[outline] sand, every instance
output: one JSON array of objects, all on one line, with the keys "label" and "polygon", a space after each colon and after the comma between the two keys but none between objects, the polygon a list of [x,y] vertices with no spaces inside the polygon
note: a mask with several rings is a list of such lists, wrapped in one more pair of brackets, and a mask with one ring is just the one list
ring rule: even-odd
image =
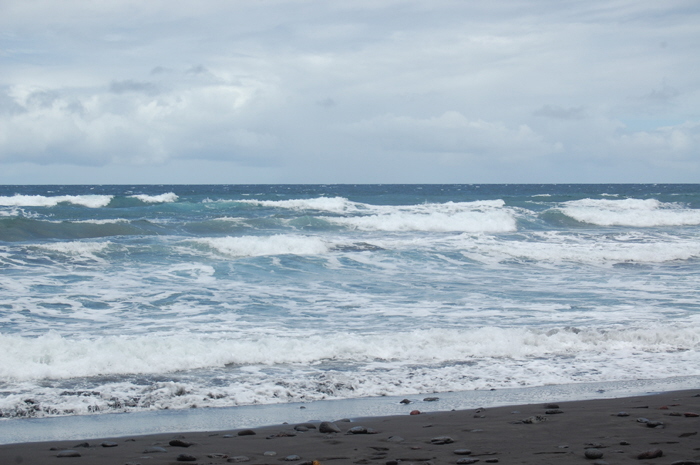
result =
[{"label": "sand", "polygon": [[[559,402],[551,398],[551,404],[522,405],[443,412],[423,412],[419,414],[355,419],[329,419],[342,431],[338,433],[319,432],[320,422],[313,422],[299,428],[297,423],[262,427],[250,426],[253,434],[241,435],[242,430],[162,434],[128,437],[0,445],[0,464],[44,465],[209,464],[236,463],[290,465],[318,462],[322,465],[363,464],[450,464],[467,463],[534,464],[647,464],[700,464],[700,411],[700,390],[671,392],[638,397]],[[349,430],[356,427],[369,428],[369,433],[352,434]],[[80,457],[60,457],[66,451],[74,451]],[[174,440],[192,444],[186,447],[175,445]],[[182,462],[183,454],[195,460]],[[656,458],[638,458],[645,453]]]}]

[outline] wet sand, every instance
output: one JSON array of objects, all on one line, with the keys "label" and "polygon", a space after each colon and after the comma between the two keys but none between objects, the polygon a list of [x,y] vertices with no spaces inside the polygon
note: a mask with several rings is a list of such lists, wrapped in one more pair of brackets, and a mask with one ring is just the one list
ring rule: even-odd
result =
[{"label": "wet sand", "polygon": [[475,463],[528,464],[628,464],[700,464],[700,390],[679,391],[636,397],[558,402],[556,398],[545,404],[524,405],[353,419],[323,418],[337,427],[341,432],[321,432],[321,422],[284,424],[241,430],[161,434],[127,437],[0,445],[0,464],[45,465],[103,465],[218,464],[235,463],[293,465],[317,462],[321,464],[458,464]]}]

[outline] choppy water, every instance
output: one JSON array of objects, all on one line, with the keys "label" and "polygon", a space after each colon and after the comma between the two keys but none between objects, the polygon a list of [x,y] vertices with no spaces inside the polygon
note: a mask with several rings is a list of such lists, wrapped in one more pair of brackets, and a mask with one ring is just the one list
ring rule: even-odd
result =
[{"label": "choppy water", "polygon": [[268,403],[311,400],[700,375],[700,185],[416,185],[272,186],[0,186],[0,412],[5,417],[42,416]]}]

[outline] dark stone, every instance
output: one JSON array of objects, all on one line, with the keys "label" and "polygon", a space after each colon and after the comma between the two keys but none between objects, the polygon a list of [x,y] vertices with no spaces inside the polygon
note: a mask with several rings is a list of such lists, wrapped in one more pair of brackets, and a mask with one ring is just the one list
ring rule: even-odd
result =
[{"label": "dark stone", "polygon": [[250,429],[245,429],[243,430],[242,430],[237,433],[239,437],[240,436],[255,435],[256,435],[256,432],[254,430]]},{"label": "dark stone", "polygon": [[498,463],[499,461],[499,459],[497,458],[493,458],[489,459],[487,459],[486,458],[485,463]]},{"label": "dark stone", "polygon": [[434,402],[439,400],[439,397],[427,397],[423,399],[423,401],[428,402]]},{"label": "dark stone", "polygon": [[654,449],[643,452],[637,456],[637,459],[650,459],[657,458],[663,456],[663,453],[661,449]]},{"label": "dark stone", "polygon": [[297,461],[301,460],[301,457],[298,455],[288,455],[282,460],[287,461]]},{"label": "dark stone", "polygon": [[398,443],[403,442],[405,439],[403,437],[397,436],[389,436],[391,437],[387,438],[387,442]]},{"label": "dark stone", "polygon": [[557,404],[546,404],[545,407],[547,409],[558,409],[561,407]]},{"label": "dark stone", "polygon": [[473,452],[471,450],[467,449],[456,449],[458,450],[454,450],[454,454],[459,455],[469,455]]},{"label": "dark stone", "polygon": [[176,447],[185,447],[185,448],[189,447],[193,444],[179,439],[174,439],[169,442],[170,447],[171,446]]},{"label": "dark stone", "polygon": [[412,401],[408,399],[404,399],[399,402],[402,404],[410,404],[411,402]]},{"label": "dark stone", "polygon": [[522,420],[522,423],[529,424],[534,424],[546,421],[547,419],[546,417],[538,415],[534,416],[532,416]]},{"label": "dark stone", "polygon": [[647,427],[652,428],[664,428],[665,424],[663,422],[659,421],[648,421],[646,424]]},{"label": "dark stone", "polygon": [[437,445],[441,445],[453,443],[454,441],[451,437],[447,436],[438,436],[440,437],[431,438],[430,443]]},{"label": "dark stone", "polygon": [[296,425],[294,428],[294,430],[301,432],[306,432],[310,430],[305,426],[301,425],[300,425]]},{"label": "dark stone", "polygon": [[101,446],[107,448],[113,447],[117,447],[119,443],[106,441],[101,443]]},{"label": "dark stone", "polygon": [[479,462],[479,459],[473,458],[460,458],[462,459],[458,459],[456,463],[460,465],[471,464],[473,464]]},{"label": "dark stone", "polygon": [[679,437],[684,438],[684,437],[688,437],[692,436],[697,435],[697,432],[690,432],[686,433],[683,433],[679,435]]},{"label": "dark stone", "polygon": [[627,441],[622,441],[618,444],[620,445],[627,446],[625,445],[629,445],[631,444]]},{"label": "dark stone", "polygon": [[559,414],[563,413],[563,411],[559,409],[549,409],[545,411],[545,414],[551,415],[554,414]]},{"label": "dark stone", "polygon": [[176,457],[176,461],[185,462],[192,462],[197,461],[197,458],[191,455],[185,454],[181,454]]},{"label": "dark stone", "polygon": [[59,452],[56,457],[60,458],[77,457],[81,457],[80,453],[74,450],[64,450],[60,452]]},{"label": "dark stone", "polygon": [[636,421],[639,423],[648,423],[650,420],[646,418],[642,417],[639,418],[638,417]]},{"label": "dark stone", "polygon": [[589,448],[584,451],[584,456],[588,459],[599,459],[603,457],[603,452],[598,449],[593,448]]},{"label": "dark stone", "polygon": [[335,423],[331,422],[322,422],[319,426],[319,432],[324,433],[339,433],[342,431],[341,430]]},{"label": "dark stone", "polygon": [[82,442],[84,443],[80,443],[74,446],[76,448],[89,448],[90,446],[91,445],[87,442]]},{"label": "dark stone", "polygon": [[629,413],[622,411],[614,415],[620,417],[625,417],[629,416]]},{"label": "dark stone", "polygon": [[692,412],[685,412],[684,415],[686,417],[700,417],[700,414]]}]

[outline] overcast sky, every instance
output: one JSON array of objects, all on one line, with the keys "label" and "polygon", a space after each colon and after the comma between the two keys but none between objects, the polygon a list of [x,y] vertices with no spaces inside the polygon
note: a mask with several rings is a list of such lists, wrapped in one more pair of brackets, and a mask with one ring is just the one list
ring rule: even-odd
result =
[{"label": "overcast sky", "polygon": [[700,3],[696,0],[153,0],[0,0],[0,184],[129,183],[403,183],[700,182]]}]

